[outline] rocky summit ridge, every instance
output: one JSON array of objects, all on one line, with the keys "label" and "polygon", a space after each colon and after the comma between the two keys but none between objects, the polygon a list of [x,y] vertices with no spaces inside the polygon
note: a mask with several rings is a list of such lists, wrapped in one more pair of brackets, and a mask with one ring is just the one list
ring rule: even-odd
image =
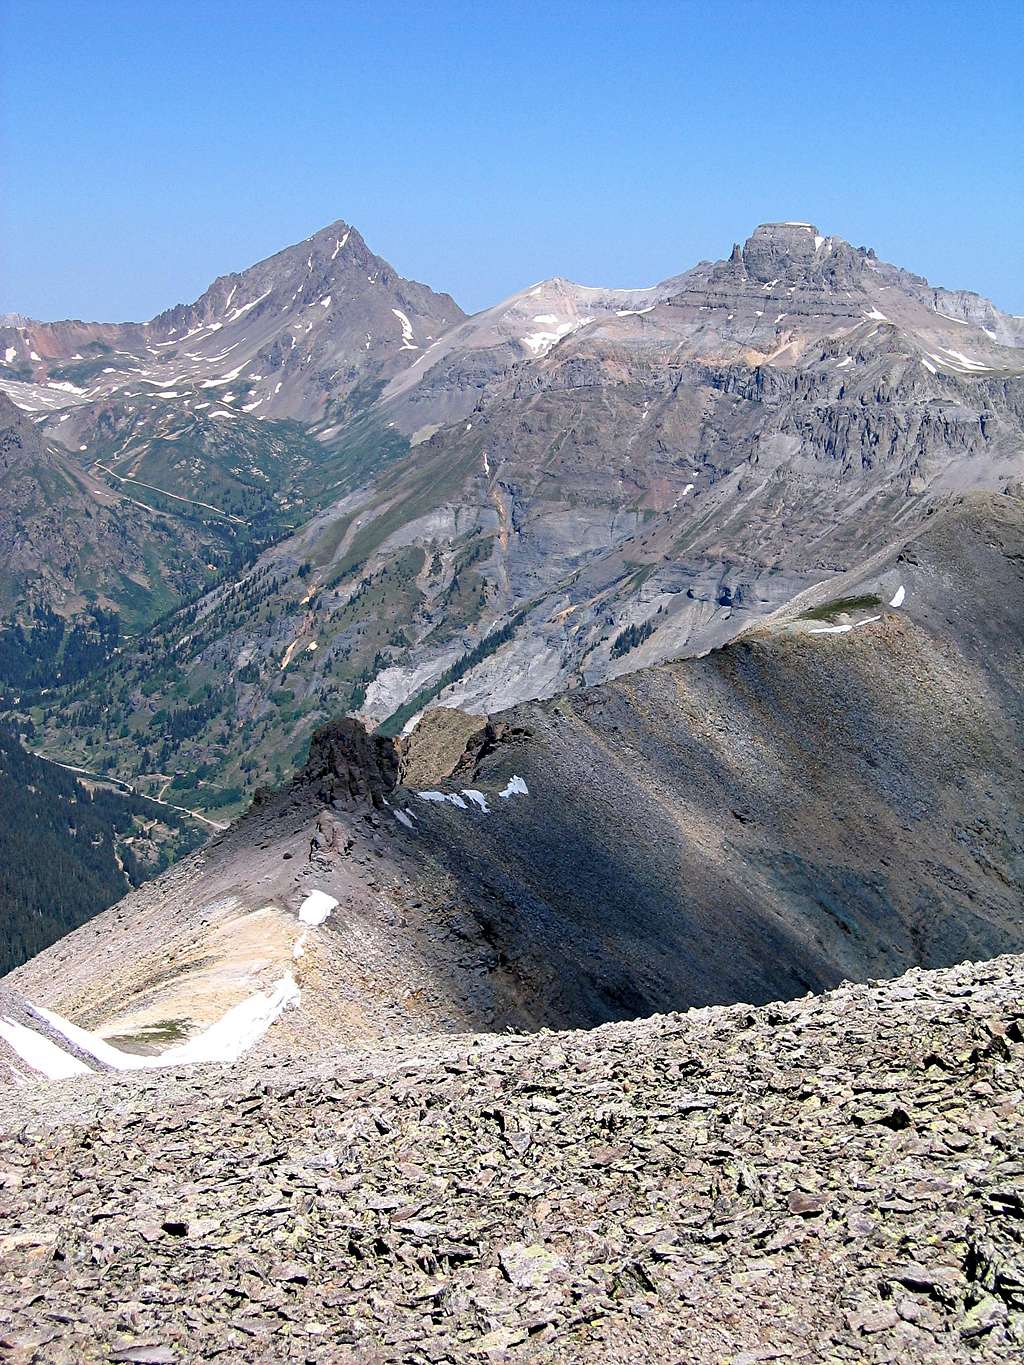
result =
[{"label": "rocky summit ridge", "polygon": [[[246,1044],[305,1054],[322,1046],[471,1030],[581,1027],[693,1006],[778,999],[857,980],[1016,952],[1024,934],[1024,787],[1021,779],[1024,498],[976,494],[949,505],[902,545],[841,584],[838,597],[812,596],[718,651],[626,673],[611,682],[484,716],[437,707],[402,739],[372,734],[352,716],[319,729],[294,780],[258,794],[251,810],[224,833],[5,978],[3,1010],[37,1035],[41,1028],[62,1052],[71,1041],[89,1068],[116,1069],[203,1050],[234,1020],[264,1021]],[[13,1059],[23,1080],[33,1075],[32,1058]]]},{"label": "rocky summit ridge", "polygon": [[391,1363],[497,1361],[754,1365],[758,1362],[1014,1362],[1024,1349],[1024,1007],[1024,958],[1006,957],[774,1005],[705,1009],[580,1032],[420,1039],[238,1067],[84,1078],[0,1095],[0,1348],[9,1362],[198,1361]]}]

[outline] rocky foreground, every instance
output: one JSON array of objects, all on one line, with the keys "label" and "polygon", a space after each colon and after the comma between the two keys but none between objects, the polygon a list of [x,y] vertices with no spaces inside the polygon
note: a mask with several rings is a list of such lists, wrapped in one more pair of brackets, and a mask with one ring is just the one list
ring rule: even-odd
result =
[{"label": "rocky foreground", "polygon": [[413,1039],[307,1061],[254,1060],[241,1067],[94,1077],[9,1091],[0,1100],[0,1348],[6,1361],[469,1361],[674,1362],[1019,1360],[1024,1349],[1024,958],[1006,957],[777,1005],[707,1009],[574,1033]]}]

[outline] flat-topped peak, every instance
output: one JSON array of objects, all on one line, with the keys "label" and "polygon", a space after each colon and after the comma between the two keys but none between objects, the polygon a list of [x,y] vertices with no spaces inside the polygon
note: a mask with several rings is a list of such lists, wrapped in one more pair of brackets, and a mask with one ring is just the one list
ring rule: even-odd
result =
[{"label": "flat-topped peak", "polygon": [[803,276],[827,270],[832,276],[838,271],[852,271],[870,254],[863,249],[852,247],[840,238],[823,235],[814,223],[790,220],[760,224],[746,241],[742,253],[742,260],[750,276],[757,280],[766,281],[795,274]]}]

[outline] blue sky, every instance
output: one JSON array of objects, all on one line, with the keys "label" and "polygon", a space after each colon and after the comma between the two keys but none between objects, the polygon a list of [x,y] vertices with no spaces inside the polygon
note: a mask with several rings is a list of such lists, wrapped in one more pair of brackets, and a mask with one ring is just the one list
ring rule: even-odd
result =
[{"label": "blue sky", "polygon": [[945,285],[975,288],[1011,311],[1024,313],[1023,4],[1001,0],[851,2],[598,0],[402,0],[295,0],[0,0],[3,34],[0,308],[40,317],[141,318],[198,295],[215,275],[244,266],[343,217],[404,274],[449,291],[471,311],[546,275],[563,274],[586,283],[639,286],[724,254],[760,220],[806,219]]}]

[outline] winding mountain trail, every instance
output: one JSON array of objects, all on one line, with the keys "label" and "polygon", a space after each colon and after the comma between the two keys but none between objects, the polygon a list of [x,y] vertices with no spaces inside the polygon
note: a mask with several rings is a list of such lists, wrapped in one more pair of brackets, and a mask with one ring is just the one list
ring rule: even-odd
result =
[{"label": "winding mountain trail", "polygon": [[229,828],[229,824],[216,821],[201,813],[140,791],[132,784],[123,779],[106,774],[99,774],[85,768],[59,761],[40,751],[31,750],[35,756],[71,772],[85,776],[97,782],[109,784],[154,803],[190,816],[217,831],[223,831]]}]

